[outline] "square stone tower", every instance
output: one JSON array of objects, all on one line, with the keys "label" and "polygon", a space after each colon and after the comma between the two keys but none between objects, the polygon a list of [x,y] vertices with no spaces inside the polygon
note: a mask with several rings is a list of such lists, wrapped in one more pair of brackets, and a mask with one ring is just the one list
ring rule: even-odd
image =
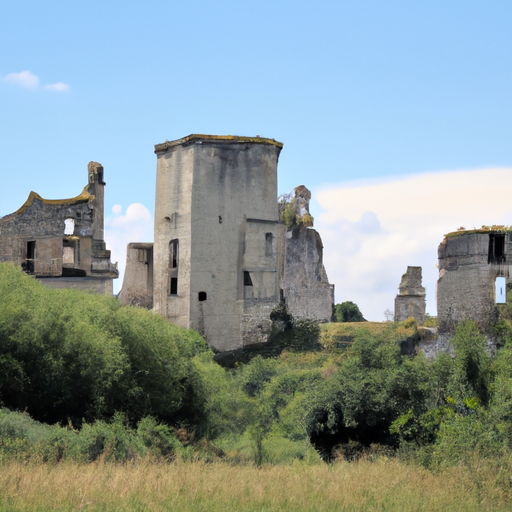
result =
[{"label": "square stone tower", "polygon": [[270,313],[280,300],[279,281],[283,271],[284,225],[279,223],[277,200],[277,164],[282,144],[272,139],[256,137],[218,136],[194,134],[181,139],[156,145],[157,167],[154,256],[154,310],[178,325],[198,330],[215,350],[225,351],[267,341],[271,328]]}]

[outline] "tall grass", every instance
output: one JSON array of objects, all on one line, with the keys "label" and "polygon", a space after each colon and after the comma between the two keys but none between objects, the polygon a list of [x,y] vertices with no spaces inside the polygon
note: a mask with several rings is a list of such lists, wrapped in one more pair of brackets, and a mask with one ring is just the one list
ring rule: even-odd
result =
[{"label": "tall grass", "polygon": [[394,459],[380,459],[375,462],[364,460],[354,463],[340,462],[333,465],[308,466],[300,464],[289,466],[265,466],[259,469],[251,466],[234,466],[223,463],[177,462],[167,464],[147,458],[126,464],[99,462],[88,464],[67,462],[56,465],[9,463],[0,468],[0,511],[73,511],[77,510],[98,511],[261,511],[394,511],[509,511],[510,505],[506,492],[486,479],[486,475],[472,473],[460,466],[444,472],[433,473],[415,466],[407,466]]}]

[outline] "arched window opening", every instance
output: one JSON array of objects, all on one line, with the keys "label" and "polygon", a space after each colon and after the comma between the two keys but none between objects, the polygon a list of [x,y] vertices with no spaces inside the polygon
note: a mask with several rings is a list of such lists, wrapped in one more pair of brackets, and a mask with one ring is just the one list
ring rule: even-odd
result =
[{"label": "arched window opening", "polygon": [[65,219],[65,226],[64,235],[73,235],[74,233],[75,222],[74,219],[68,218],[69,219]]}]

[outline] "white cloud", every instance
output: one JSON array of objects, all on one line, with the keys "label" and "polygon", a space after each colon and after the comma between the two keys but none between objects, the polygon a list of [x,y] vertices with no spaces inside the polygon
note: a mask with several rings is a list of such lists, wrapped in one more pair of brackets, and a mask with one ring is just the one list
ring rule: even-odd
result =
[{"label": "white cloud", "polygon": [[7,75],[3,80],[8,83],[18,85],[25,88],[36,89],[39,85],[39,78],[27,70],[17,73],[12,73]]},{"label": "white cloud", "polygon": [[468,229],[493,224],[512,225],[512,206],[505,199],[504,190],[512,189],[512,169],[482,169],[470,171],[451,171],[392,178],[386,180],[344,183],[316,193],[315,197],[324,211],[316,217],[315,226],[321,234],[324,244],[324,261],[330,280],[336,287],[336,302],[350,300],[357,303],[367,319],[384,320],[383,310],[394,309],[394,301],[402,275],[408,266],[423,266],[423,283],[427,292],[427,312],[436,315],[437,248],[445,234],[462,226]]},{"label": "white cloud", "polygon": [[112,209],[114,215],[107,216],[105,220],[105,239],[107,244],[107,248],[111,250],[111,261],[118,262],[118,266],[120,273],[120,278],[114,281],[114,292],[116,293],[121,290],[126,262],[126,248],[129,242],[153,242],[153,223],[150,211],[142,203],[134,203],[129,205],[124,214],[121,214],[122,209],[121,205],[115,205]]},{"label": "white cloud", "polygon": [[44,88],[47,90],[58,92],[68,92],[70,91],[70,87],[69,85],[62,82],[56,82],[58,83],[45,85]]},{"label": "white cloud", "polygon": [[[35,89],[39,88],[40,82],[39,77],[35,75],[28,70],[26,70],[19,73],[12,73],[5,76],[2,81],[19,86],[30,89]],[[57,92],[70,92],[70,86],[62,82],[58,82],[53,84],[44,85],[44,89],[47,90]]]}]

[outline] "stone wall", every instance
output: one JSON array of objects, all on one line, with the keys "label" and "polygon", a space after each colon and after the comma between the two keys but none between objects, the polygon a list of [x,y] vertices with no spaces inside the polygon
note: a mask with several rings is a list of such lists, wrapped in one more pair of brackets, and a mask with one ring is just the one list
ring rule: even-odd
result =
[{"label": "stone wall", "polygon": [[[439,333],[451,333],[457,323],[466,319],[475,319],[481,328],[486,329],[494,324],[499,319],[499,307],[496,303],[496,292],[495,287],[496,277],[504,277],[509,283],[510,273],[510,266],[508,261],[512,256],[512,245],[510,233],[506,231],[477,230],[455,232],[446,236],[438,248],[439,268],[439,277],[437,285],[437,304]],[[500,247],[495,247],[495,240],[500,240]]]},{"label": "stone wall", "polygon": [[[89,162],[87,171],[88,183],[79,196],[70,199],[48,200],[32,191],[23,206],[15,212],[0,219],[0,261],[11,262],[22,267],[25,271],[49,286],[56,287],[72,287],[83,289],[112,290],[112,279],[118,277],[117,266],[110,263],[110,252],[106,249],[103,237],[104,223],[103,211],[104,207],[103,196],[104,192],[103,167],[95,162]],[[82,278],[92,278],[90,287]],[[67,278],[57,285],[57,278]],[[107,282],[98,285],[98,280]]]},{"label": "stone wall", "polygon": [[323,247],[321,237],[315,229],[309,228],[291,230],[286,233],[286,254],[283,278],[281,284],[288,309],[295,318],[307,318],[323,322],[331,321],[333,313],[334,290],[328,279],[323,263]]},{"label": "stone wall", "polygon": [[127,249],[127,258],[122,289],[119,295],[119,299],[123,305],[129,305],[143,307],[149,309],[153,308],[153,243],[129,243]]},{"label": "stone wall", "polygon": [[[199,330],[216,351],[233,350],[244,346],[250,311],[272,309],[278,303],[281,253],[277,251],[277,241],[283,228],[278,219],[277,200],[277,161],[282,145],[272,139],[226,136],[192,135],[179,140],[156,145],[157,163],[157,186],[155,210],[154,275],[154,309],[176,324]],[[261,301],[262,306],[255,309],[253,301]],[[265,327],[260,330],[262,338],[269,329]]]}]

